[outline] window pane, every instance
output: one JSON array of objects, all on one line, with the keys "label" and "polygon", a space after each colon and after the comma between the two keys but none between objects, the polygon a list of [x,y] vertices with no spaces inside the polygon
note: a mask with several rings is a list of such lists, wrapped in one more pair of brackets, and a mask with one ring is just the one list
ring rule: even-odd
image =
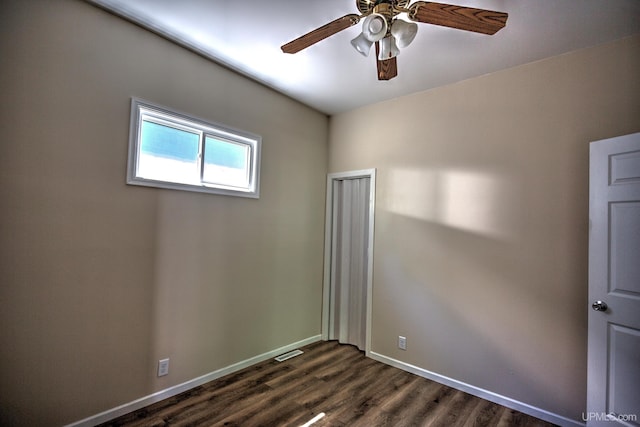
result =
[{"label": "window pane", "polygon": [[194,183],[199,181],[198,164],[199,134],[144,120],[142,124],[140,151],[137,176],[148,179],[160,180],[181,183]]},{"label": "window pane", "polygon": [[149,103],[132,97],[132,113],[130,126],[129,157],[127,171],[127,184],[253,198],[259,198],[259,182],[261,137],[247,132],[235,130]]},{"label": "window pane", "polygon": [[249,163],[251,150],[249,145],[233,142],[221,140],[210,136],[205,137],[204,159],[203,182],[212,183],[248,189],[250,172]]}]

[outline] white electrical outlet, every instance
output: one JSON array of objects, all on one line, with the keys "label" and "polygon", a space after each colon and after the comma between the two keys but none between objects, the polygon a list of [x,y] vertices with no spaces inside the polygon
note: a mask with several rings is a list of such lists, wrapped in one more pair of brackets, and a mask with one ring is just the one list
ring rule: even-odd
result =
[{"label": "white electrical outlet", "polygon": [[158,365],[158,370],[157,375],[158,377],[168,375],[169,371],[169,358],[165,359],[159,360]]},{"label": "white electrical outlet", "polygon": [[398,336],[398,348],[402,350],[406,350],[407,348],[407,338],[403,336]]}]

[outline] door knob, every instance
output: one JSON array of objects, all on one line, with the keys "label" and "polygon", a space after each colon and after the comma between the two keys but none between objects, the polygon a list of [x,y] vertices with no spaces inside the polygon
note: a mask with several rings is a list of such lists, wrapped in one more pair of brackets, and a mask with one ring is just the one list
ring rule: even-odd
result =
[{"label": "door knob", "polygon": [[605,312],[608,308],[607,304],[605,302],[601,301],[598,300],[592,304],[592,309],[596,311],[600,311]]}]

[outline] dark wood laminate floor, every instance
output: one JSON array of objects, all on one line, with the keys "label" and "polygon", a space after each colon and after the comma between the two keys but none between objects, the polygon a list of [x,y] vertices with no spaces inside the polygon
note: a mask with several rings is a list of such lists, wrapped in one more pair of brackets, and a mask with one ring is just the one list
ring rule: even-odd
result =
[{"label": "dark wood laminate floor", "polygon": [[343,426],[355,427],[402,426],[505,426],[547,427],[551,424],[365,357],[354,347],[333,342],[318,342],[302,348],[304,354],[283,362],[277,362],[272,359],[234,373],[106,423],[103,426],[295,426],[302,426],[322,412],[326,415],[314,423],[312,427]]}]

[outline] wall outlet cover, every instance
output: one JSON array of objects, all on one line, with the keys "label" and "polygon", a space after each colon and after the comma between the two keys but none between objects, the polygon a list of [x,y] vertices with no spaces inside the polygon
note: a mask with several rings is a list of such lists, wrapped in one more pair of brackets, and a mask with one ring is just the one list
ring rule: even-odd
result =
[{"label": "wall outlet cover", "polygon": [[402,336],[398,336],[398,348],[402,350],[406,350],[407,346],[407,341],[406,337]]},{"label": "wall outlet cover", "polygon": [[169,358],[165,359],[159,360],[158,365],[158,370],[157,375],[158,377],[168,375],[169,371]]}]

